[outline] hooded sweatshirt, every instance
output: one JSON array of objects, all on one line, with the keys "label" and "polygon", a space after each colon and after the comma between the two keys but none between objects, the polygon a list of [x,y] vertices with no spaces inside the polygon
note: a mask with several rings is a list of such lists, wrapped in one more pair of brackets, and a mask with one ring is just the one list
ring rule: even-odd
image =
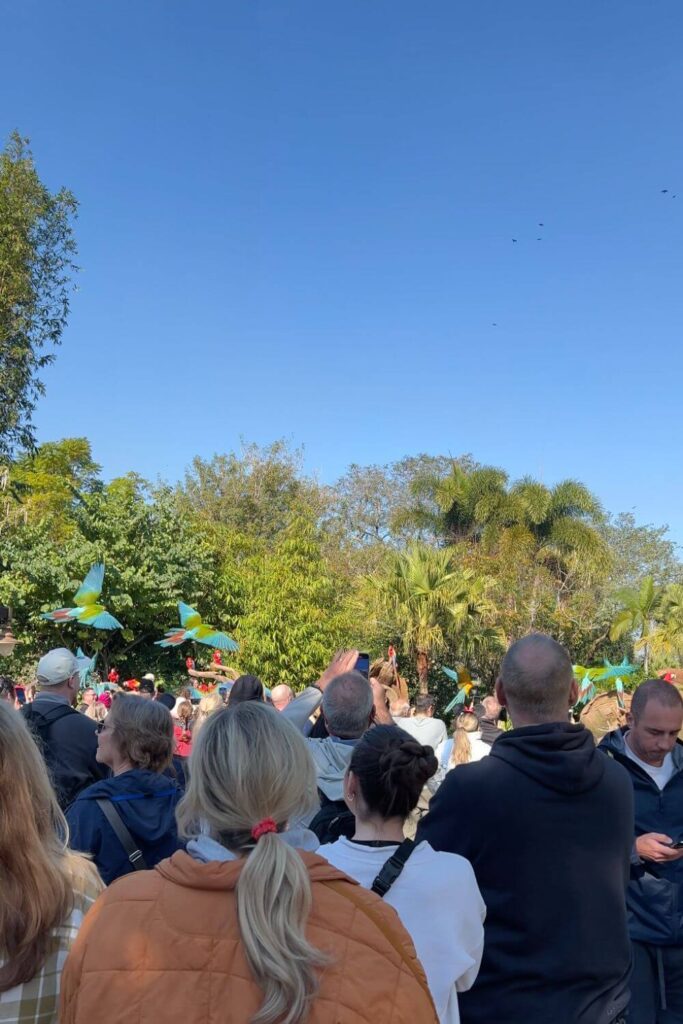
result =
[{"label": "hooded sweatshirt", "polygon": [[630,782],[623,768],[597,751],[592,736],[583,726],[555,723],[520,728],[501,735],[483,760],[458,767],[447,775],[419,828],[418,839],[428,841],[434,849],[462,855],[471,862],[487,910],[484,956],[475,987],[460,996],[461,1024],[517,1024],[526,1020],[539,1024],[606,1024],[615,1020],[629,999],[630,950],[625,907],[633,829],[633,802]]},{"label": "hooded sweatshirt", "polygon": [[318,787],[328,800],[335,801],[343,800],[343,786],[344,776],[350,761],[355,746],[359,740],[343,740],[333,737],[321,739],[308,739],[308,745],[316,766],[317,782]]},{"label": "hooded sweatshirt", "polygon": [[144,769],[134,769],[93,785],[82,791],[67,812],[70,835],[70,844],[73,849],[91,854],[105,883],[109,884],[115,879],[134,870],[122,845],[96,801],[101,798],[110,799],[143,855],[147,868],[152,868],[163,859],[173,854],[179,847],[175,817],[175,808],[182,794],[178,784],[167,776]]}]

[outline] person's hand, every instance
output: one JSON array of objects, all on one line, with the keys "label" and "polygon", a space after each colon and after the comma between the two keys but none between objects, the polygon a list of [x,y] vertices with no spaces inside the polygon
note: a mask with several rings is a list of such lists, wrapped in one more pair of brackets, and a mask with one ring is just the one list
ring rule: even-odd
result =
[{"label": "person's hand", "polygon": [[674,861],[683,857],[683,849],[671,849],[672,838],[664,834],[654,833],[647,833],[637,838],[635,842],[636,850],[641,859],[660,863]]},{"label": "person's hand", "polygon": [[332,680],[345,673],[352,671],[355,667],[359,654],[359,650],[353,649],[354,650],[341,651],[336,654],[315,685],[318,688],[323,692]]}]

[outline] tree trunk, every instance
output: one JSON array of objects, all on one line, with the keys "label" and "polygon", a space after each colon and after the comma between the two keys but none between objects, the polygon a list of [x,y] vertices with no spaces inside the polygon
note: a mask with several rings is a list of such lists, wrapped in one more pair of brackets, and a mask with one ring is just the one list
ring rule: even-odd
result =
[{"label": "tree trunk", "polygon": [[419,685],[419,693],[422,695],[428,693],[428,682],[429,660],[428,654],[423,650],[417,651],[416,663]]}]

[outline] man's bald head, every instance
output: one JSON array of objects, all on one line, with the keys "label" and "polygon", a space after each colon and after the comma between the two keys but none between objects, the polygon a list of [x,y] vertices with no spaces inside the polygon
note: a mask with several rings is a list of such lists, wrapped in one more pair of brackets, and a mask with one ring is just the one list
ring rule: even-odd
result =
[{"label": "man's bald head", "polygon": [[566,721],[568,708],[572,701],[572,691],[575,687],[571,658],[565,648],[550,637],[543,634],[531,634],[515,642],[508,650],[502,662],[499,677],[500,687],[498,693],[509,707],[514,722],[515,714],[529,724],[556,721]]},{"label": "man's bald head", "polygon": [[293,693],[292,688],[285,684],[280,684],[273,687],[271,694],[271,704],[278,710],[282,710],[293,700]]}]

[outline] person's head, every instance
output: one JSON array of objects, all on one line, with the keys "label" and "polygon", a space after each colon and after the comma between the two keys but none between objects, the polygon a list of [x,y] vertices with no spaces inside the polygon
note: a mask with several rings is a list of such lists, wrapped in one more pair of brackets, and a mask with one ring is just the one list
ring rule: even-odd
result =
[{"label": "person's head", "polygon": [[175,698],[170,694],[165,692],[157,695],[156,702],[167,709],[170,713],[175,708],[176,702]]},{"label": "person's head", "polygon": [[385,822],[394,819],[402,823],[416,807],[424,785],[436,772],[438,764],[432,748],[423,746],[402,728],[395,725],[382,725],[369,729],[354,748],[344,783],[344,798],[360,824],[376,819]]},{"label": "person's head", "polygon": [[283,684],[279,684],[274,687],[271,692],[271,703],[278,711],[282,711],[293,699],[293,692],[290,686]]},{"label": "person's head", "polygon": [[101,725],[107,716],[108,710],[106,706],[98,701],[88,706],[85,712],[86,716]]},{"label": "person's head", "polygon": [[265,699],[265,694],[262,682],[256,677],[252,675],[241,675],[234,683],[231,689],[229,699],[229,705],[234,706],[240,703],[252,701],[258,701],[263,702]]},{"label": "person's head", "polygon": [[210,715],[194,744],[189,785],[176,813],[181,835],[192,839],[205,832],[244,860],[236,890],[239,929],[247,961],[265,999],[256,1019],[263,1024],[302,1022],[318,987],[316,969],[327,961],[309,942],[304,933],[312,902],[309,874],[299,854],[280,837],[289,824],[311,812],[317,804],[316,772],[306,741],[287,719],[260,701],[246,701]]},{"label": "person's head", "polygon": [[488,721],[497,722],[499,718],[502,709],[499,702],[495,696],[490,695],[484,697],[481,703],[482,703],[484,713],[483,717],[485,717]]},{"label": "person's head", "polygon": [[183,701],[178,706],[176,713],[180,724],[185,730],[189,729],[194,713],[194,708],[190,701]]},{"label": "person's head", "polygon": [[463,712],[456,717],[453,730],[453,743],[449,763],[451,765],[465,764],[470,762],[472,750],[469,738],[469,734],[477,732],[479,728],[479,722],[475,714],[468,712]]},{"label": "person's head", "polygon": [[52,650],[42,657],[38,663],[36,674],[36,682],[40,690],[65,697],[71,704],[75,703],[80,685],[79,666],[76,658],[67,648],[58,648]]},{"label": "person's head", "polygon": [[196,710],[193,731],[193,740],[195,743],[200,730],[211,715],[220,709],[224,707],[224,701],[219,691],[205,696],[201,698]]},{"label": "person's head", "polygon": [[33,978],[42,966],[48,951],[53,929],[62,926],[72,906],[74,885],[79,878],[93,877],[94,872],[87,860],[69,851],[67,823],[57,803],[42,756],[21,715],[15,713],[7,702],[0,701],[0,861],[2,868],[0,911],[0,947],[4,964],[0,969],[0,993]]},{"label": "person's head", "polygon": [[192,691],[190,687],[183,687],[180,691],[178,695],[178,699],[187,700],[191,700],[192,696]]},{"label": "person's head", "polygon": [[392,717],[397,718],[406,718],[410,716],[410,704],[408,700],[403,698],[399,698],[392,703],[390,710]]},{"label": "person's head", "polygon": [[0,701],[6,701],[14,706],[16,699],[16,691],[14,681],[7,677],[0,676]]},{"label": "person's head", "polygon": [[322,702],[322,711],[328,734],[339,739],[356,739],[363,735],[374,719],[374,705],[372,691],[368,680],[356,670],[339,675],[329,683],[324,692]]},{"label": "person's head", "polygon": [[627,723],[629,727],[628,742],[634,754],[645,762],[654,766],[661,766],[665,756],[673,750],[679,733],[683,725],[683,699],[675,686],[661,679],[650,679],[640,684],[633,693],[630,711],[627,717]]},{"label": "person's head", "polygon": [[87,686],[81,693],[81,703],[87,707],[88,707],[94,703],[96,698],[96,694],[94,688],[91,686]]},{"label": "person's head", "polygon": [[120,696],[114,703],[106,718],[98,740],[97,761],[106,765],[116,774],[135,768],[161,773],[171,764],[174,746],[174,736],[172,719],[167,709],[155,701],[142,701],[134,696]]},{"label": "person's head", "polygon": [[518,726],[567,721],[568,708],[577,702],[578,688],[573,673],[572,663],[566,649],[549,636],[542,634],[530,634],[512,644],[503,659],[495,688],[496,698],[502,707],[507,707],[513,724]]},{"label": "person's head", "polygon": [[418,716],[433,717],[435,702],[434,697],[428,694],[420,694],[415,701],[415,715]]},{"label": "person's head", "polygon": [[153,700],[155,695],[155,688],[154,679],[148,676],[144,676],[140,682],[140,685],[137,694],[144,699],[149,700]]}]

